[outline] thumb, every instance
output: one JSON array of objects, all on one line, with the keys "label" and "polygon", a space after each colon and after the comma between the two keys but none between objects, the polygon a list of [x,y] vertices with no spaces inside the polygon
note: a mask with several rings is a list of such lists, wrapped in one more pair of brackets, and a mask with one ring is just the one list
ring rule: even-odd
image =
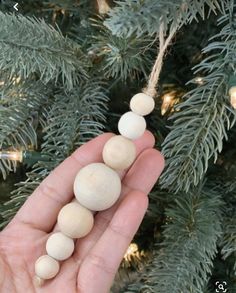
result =
[{"label": "thumb", "polygon": [[79,272],[78,280],[79,292],[83,293],[108,292],[112,284],[117,270],[130,243],[139,227],[147,209],[148,203],[148,198],[146,194],[140,191],[131,190],[124,198],[121,202],[106,230],[104,232],[95,246],[90,251],[82,263]]}]

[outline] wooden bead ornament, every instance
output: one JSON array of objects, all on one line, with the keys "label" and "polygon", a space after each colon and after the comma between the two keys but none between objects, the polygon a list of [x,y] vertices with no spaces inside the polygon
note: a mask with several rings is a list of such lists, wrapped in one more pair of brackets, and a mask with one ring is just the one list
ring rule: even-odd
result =
[{"label": "wooden bead ornament", "polygon": [[232,86],[229,90],[230,100],[230,102],[233,108],[236,109],[236,86]]},{"label": "wooden bead ornament", "polygon": [[131,166],[131,165],[134,161],[136,156],[136,148],[134,143],[129,139],[120,135],[116,135],[108,140],[104,146],[102,156],[103,154],[103,160],[105,164],[113,169],[118,170],[123,170]]},{"label": "wooden bead ornament", "polygon": [[50,279],[56,276],[56,275],[59,271],[59,268],[60,266],[58,261],[47,255],[42,255],[44,256],[39,257],[35,264],[35,270],[36,276],[37,276],[42,279],[46,279],[44,280]]},{"label": "wooden bead ornament", "polygon": [[71,202],[63,207],[60,211],[58,215],[57,223],[60,230],[63,234],[71,238],[79,238],[83,237],[89,233],[93,227],[94,221],[93,215],[91,211],[81,205],[77,202]]},{"label": "wooden bead ornament", "polygon": [[144,116],[150,114],[153,110],[155,106],[155,103],[153,98],[143,93],[138,93],[131,98],[130,103],[130,109],[135,113],[139,115]]},{"label": "wooden bead ornament", "polygon": [[130,102],[130,107],[132,111],[130,111],[122,115],[118,123],[118,128],[120,135],[114,136],[108,140],[104,146],[102,154],[104,163],[92,163],[80,169],[75,178],[73,187],[75,198],[61,209],[58,215],[57,221],[60,231],[51,235],[46,242],[46,250],[48,255],[41,256],[35,263],[35,272],[38,284],[42,285],[44,280],[52,279],[59,271],[59,265],[58,261],[66,260],[71,256],[74,250],[74,240],[86,236],[91,230],[94,224],[93,212],[100,211],[110,208],[119,198],[121,191],[121,181],[119,175],[115,170],[123,170],[129,168],[135,160],[136,154],[136,148],[134,142],[132,141],[142,136],[146,128],[146,122],[143,116],[148,115],[154,108],[154,102],[153,98],[143,93],[134,95]]},{"label": "wooden bead ornament", "polygon": [[74,192],[75,196],[80,204],[89,209],[95,211],[99,211],[107,209],[113,205],[117,200],[120,194],[121,190],[121,181],[118,175],[114,170],[107,166],[103,163],[92,163],[82,168],[78,173],[75,179],[74,184]]},{"label": "wooden bead ornament", "polygon": [[145,131],[146,127],[146,123],[145,119],[141,116],[131,111],[129,111],[122,115],[118,123],[118,129],[120,134],[130,139],[134,140],[142,136]]},{"label": "wooden bead ornament", "polygon": [[60,261],[69,258],[72,254],[74,250],[74,240],[68,237],[62,233],[61,232],[57,232],[57,233],[52,234],[48,239],[46,243],[46,248],[47,254],[55,259]]}]

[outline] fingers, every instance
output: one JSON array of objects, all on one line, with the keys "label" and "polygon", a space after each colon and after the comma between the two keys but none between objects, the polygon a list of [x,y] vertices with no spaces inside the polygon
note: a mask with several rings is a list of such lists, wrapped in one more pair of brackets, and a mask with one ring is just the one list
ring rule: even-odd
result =
[{"label": "fingers", "polygon": [[102,160],[102,150],[104,145],[109,138],[114,135],[110,133],[106,133],[99,136],[82,146],[73,153],[56,168],[52,171],[48,177],[44,179],[38,187],[28,199],[16,215],[17,220],[30,225],[37,229],[47,232],[51,230],[56,220],[58,212],[65,203],[69,202],[73,195],[73,183],[76,175],[80,168],[87,164],[94,162],[98,162]]},{"label": "fingers", "polygon": [[[115,134],[106,133],[99,136],[82,146],[50,173],[50,174],[39,186],[28,199],[17,214],[14,220],[27,224],[37,229],[47,232],[51,231],[56,221],[58,213],[62,207],[72,199],[73,195],[73,183],[76,175],[80,168],[93,162],[102,162],[102,153],[103,147],[107,140]],[[154,136],[147,130],[144,135],[139,139],[135,141],[137,149],[137,153],[140,153],[144,149],[152,147],[154,143]]]},{"label": "fingers", "polygon": [[163,157],[160,152],[154,149],[147,149],[141,153],[133,165],[127,173],[123,181],[122,187],[122,191],[119,202],[118,202],[109,209],[98,213],[95,217],[95,223],[93,228],[89,235],[84,238],[77,241],[74,257],[77,262],[81,262],[90,250],[96,244],[98,240],[104,232],[109,224],[123,197],[132,190],[138,190],[146,194],[148,194],[156,182],[162,171],[164,167],[164,161]]},{"label": "fingers", "polygon": [[81,292],[91,293],[98,292],[108,292],[112,284],[115,274],[124,255],[144,216],[148,203],[148,199],[145,193],[138,191],[131,191],[123,200],[113,217],[106,230],[97,243],[89,253],[82,263],[80,269],[78,277],[78,282],[79,286],[78,291]]},{"label": "fingers", "polygon": [[126,194],[130,190],[134,189],[139,190],[147,194],[149,193],[162,172],[164,168],[164,164],[165,164],[163,155],[158,151],[154,149],[150,149],[144,151],[137,159],[134,165],[130,169],[123,180],[122,185],[123,190],[121,191]]}]

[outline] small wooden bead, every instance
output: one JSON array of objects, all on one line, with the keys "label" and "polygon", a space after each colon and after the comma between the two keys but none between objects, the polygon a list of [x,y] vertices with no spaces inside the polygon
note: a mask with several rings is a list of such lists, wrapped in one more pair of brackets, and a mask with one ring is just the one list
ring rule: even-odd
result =
[{"label": "small wooden bead", "polygon": [[230,88],[229,91],[230,98],[230,102],[233,108],[236,109],[236,86],[234,86]]},{"label": "small wooden bead", "polygon": [[[52,258],[52,257],[48,255],[44,255],[40,257],[39,257],[35,264],[35,270],[36,276],[40,278],[45,280],[50,279],[56,276],[59,271],[60,266],[59,265],[58,261]],[[39,278],[38,280],[40,280]]]},{"label": "small wooden bead", "polygon": [[155,106],[155,103],[153,98],[143,93],[138,93],[131,98],[130,103],[130,107],[133,112],[139,115],[144,116],[150,114],[153,110]]},{"label": "small wooden bead", "polygon": [[122,135],[130,139],[134,140],[142,136],[146,128],[146,123],[145,119],[141,116],[131,111],[129,111],[122,115],[118,123],[118,129],[121,135]]},{"label": "small wooden bead", "polygon": [[102,163],[93,163],[84,167],[80,170],[76,176],[74,183],[74,192],[75,196],[81,205],[91,210],[95,211],[99,211],[107,209],[113,205],[117,200],[120,194],[121,190],[121,181],[117,173],[109,167]]},{"label": "small wooden bead", "polygon": [[55,259],[58,260],[64,260],[70,257],[72,254],[74,250],[74,242],[73,240],[62,233],[61,232],[57,232],[57,233],[52,234],[48,239],[46,243],[46,250],[48,254],[49,255]]},{"label": "small wooden bead", "polygon": [[74,238],[79,238],[83,237],[89,233],[93,227],[94,221],[93,215],[91,211],[81,205],[77,202],[73,202],[64,206],[60,211],[58,215],[58,219],[57,220],[59,228],[60,229],[62,233],[69,237]]},{"label": "small wooden bead", "polygon": [[230,102],[233,108],[236,109],[236,94],[235,96],[231,96],[231,98]]},{"label": "small wooden bead", "polygon": [[236,86],[231,86],[233,87],[230,87],[229,92],[230,97],[231,96],[236,95]]},{"label": "small wooden bead", "polygon": [[103,159],[105,163],[105,164],[114,169],[119,170],[125,169],[129,167],[134,162],[136,155],[136,148],[134,142],[129,139],[120,135],[118,135],[109,139],[104,146],[103,151]]}]

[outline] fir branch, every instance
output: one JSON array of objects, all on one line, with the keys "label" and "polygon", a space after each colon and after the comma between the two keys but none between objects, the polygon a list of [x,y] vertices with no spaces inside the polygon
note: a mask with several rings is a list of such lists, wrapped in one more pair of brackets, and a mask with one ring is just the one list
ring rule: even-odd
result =
[{"label": "fir branch", "polygon": [[213,265],[213,260],[217,251],[217,242],[222,233],[221,223],[222,219],[221,211],[223,203],[218,193],[211,189],[206,187],[191,192],[191,194],[178,194],[172,204],[166,211],[166,224],[164,230],[164,240],[161,244],[161,250],[157,244],[155,255],[153,259],[147,267],[146,272],[142,274],[139,283],[133,284],[128,287],[126,293],[136,292],[175,293],[202,293],[211,272]]},{"label": "fir branch", "polygon": [[105,121],[105,117],[103,112],[106,107],[106,104],[108,100],[105,94],[105,91],[98,82],[91,82],[91,81],[80,88],[76,88],[71,94],[65,96],[65,93],[56,95],[54,104],[48,114],[47,125],[43,130],[45,134],[44,138],[45,142],[41,145],[43,150],[46,154],[51,154],[53,159],[59,160],[56,165],[68,156],[72,151],[74,149],[83,143],[88,141],[101,133],[101,130]]},{"label": "fir branch", "polygon": [[125,81],[128,77],[131,78],[135,78],[138,73],[142,72],[146,77],[148,74],[153,62],[152,53],[154,53],[154,50],[152,46],[153,42],[153,39],[147,36],[142,36],[142,38],[138,38],[134,35],[126,38],[118,37],[111,34],[111,32],[98,21],[93,20],[93,27],[95,27],[99,30],[99,34],[94,33],[93,37],[94,41],[90,49],[98,56],[102,56],[102,61],[99,66],[99,70],[108,78],[119,78]]},{"label": "fir branch", "polygon": [[24,79],[28,78],[33,74],[37,74],[44,83],[51,81],[57,82],[60,78],[66,87],[70,89],[76,84],[80,78],[86,78],[86,73],[85,69],[86,63],[82,60],[85,59],[78,45],[68,38],[63,37],[59,29],[55,30],[52,26],[46,24],[44,20],[39,20],[32,17],[25,17],[21,15],[9,14],[4,14],[0,11],[0,70],[3,71],[11,78],[16,75]]},{"label": "fir branch", "polygon": [[[234,65],[235,47],[236,35],[232,33],[228,21],[231,15],[227,14],[220,19],[219,23],[228,22],[216,37],[222,39],[211,43],[202,51],[209,54],[196,68],[196,73],[204,75],[204,83],[187,93],[184,97],[184,101],[175,107],[176,111],[170,119],[174,121],[171,132],[167,136],[163,145],[163,153],[167,159],[166,164],[166,169],[161,178],[162,187],[175,191],[181,190],[188,191],[192,185],[197,185],[207,170],[209,159],[213,157],[216,163],[218,152],[221,152],[223,145],[223,140],[227,138],[227,131],[234,125],[236,118],[236,112],[229,103],[228,93],[230,76],[236,74],[236,69]],[[190,82],[195,83],[195,78]]]},{"label": "fir branch", "polygon": [[234,211],[230,214],[232,215],[228,215],[225,217],[224,226],[224,233],[222,239],[222,241],[220,241],[220,244],[222,248],[221,252],[223,256],[223,260],[224,259],[231,257],[232,257],[232,260],[234,260],[234,274],[236,274],[236,209],[234,209]]},{"label": "fir branch", "polygon": [[135,33],[138,37],[148,32],[149,36],[157,33],[161,23],[164,25],[164,31],[166,32],[169,26],[178,27],[185,23],[190,23],[193,19],[197,19],[198,13],[203,19],[205,16],[205,10],[207,5],[211,11],[215,12],[223,9],[223,5],[225,1],[213,0],[183,0],[170,1],[162,0],[157,1],[149,0],[136,0],[134,1],[116,1],[117,5],[109,13],[109,18],[104,23],[112,32],[114,34],[121,37],[128,37]]},{"label": "fir branch", "polygon": [[[47,102],[47,98],[48,92],[40,82],[31,82],[24,82],[17,84],[12,84],[2,88],[0,102],[0,149],[25,150],[30,148],[28,147],[37,147],[37,137],[36,130],[37,126],[34,121],[37,114]],[[16,171],[16,162],[3,159],[0,162],[0,169],[4,179],[11,170]]]},{"label": "fir branch", "polygon": [[[226,202],[226,206],[224,214],[224,230],[223,237],[219,240],[219,245],[221,249],[221,253],[223,257],[224,260],[231,260],[234,273],[232,271],[232,276],[236,274],[236,191],[235,174],[231,180],[231,182],[228,180],[222,184],[222,192],[224,192],[224,198]],[[224,181],[228,178],[222,174],[221,180]]]},{"label": "fir branch", "polygon": [[218,243],[221,253],[221,258],[227,262],[230,262],[232,265],[232,270],[228,273],[233,277],[236,273],[236,185],[235,178],[236,178],[234,157],[231,152],[230,157],[230,166],[227,160],[227,154],[224,154],[224,163],[227,167],[221,166],[215,166],[208,171],[208,177],[212,183],[211,188],[217,190],[218,194],[222,194],[222,198],[225,203],[223,213],[223,234]]},{"label": "fir branch", "polygon": [[101,133],[106,119],[104,114],[107,107],[108,99],[104,88],[99,81],[90,81],[79,88],[74,88],[73,92],[67,94],[62,91],[55,96],[55,100],[53,104],[47,112],[44,130],[44,142],[42,145],[42,152],[51,158],[48,162],[40,162],[36,163],[32,170],[27,175],[27,180],[17,184],[18,188],[12,192],[11,199],[0,208],[0,214],[4,220],[0,225],[1,229],[11,220],[22,205],[44,178],[75,149]]}]

